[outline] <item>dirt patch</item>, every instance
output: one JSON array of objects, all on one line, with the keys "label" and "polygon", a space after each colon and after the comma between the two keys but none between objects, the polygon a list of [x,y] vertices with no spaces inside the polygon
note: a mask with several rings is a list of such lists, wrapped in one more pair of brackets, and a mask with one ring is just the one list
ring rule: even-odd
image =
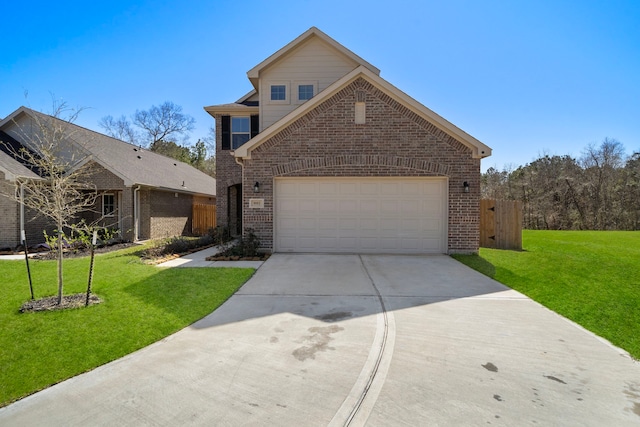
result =
[{"label": "dirt patch", "polygon": [[[35,300],[28,301],[23,304],[19,311],[23,313],[45,311],[51,311],[85,307],[86,295],[85,293],[78,294],[63,296],[61,304],[57,304],[57,296],[53,296]],[[95,305],[101,303],[102,301],[97,295],[91,294],[89,301],[89,305]]]}]

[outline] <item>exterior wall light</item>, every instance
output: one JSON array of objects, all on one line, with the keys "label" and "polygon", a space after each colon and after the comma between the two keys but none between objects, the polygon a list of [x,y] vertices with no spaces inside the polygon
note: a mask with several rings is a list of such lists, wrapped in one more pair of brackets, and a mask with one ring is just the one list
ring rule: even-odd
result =
[{"label": "exterior wall light", "polygon": [[465,193],[469,193],[470,189],[470,187],[469,182],[465,181],[463,184],[464,190]]},{"label": "exterior wall light", "polygon": [[256,181],[253,187],[254,194],[255,193],[259,193],[260,191],[260,183]]}]

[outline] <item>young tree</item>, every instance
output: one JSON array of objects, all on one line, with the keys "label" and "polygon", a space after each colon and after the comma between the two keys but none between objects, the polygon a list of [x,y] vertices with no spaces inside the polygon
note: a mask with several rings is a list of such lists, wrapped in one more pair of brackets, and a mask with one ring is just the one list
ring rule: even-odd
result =
[{"label": "young tree", "polygon": [[74,140],[75,127],[71,125],[81,111],[68,108],[65,102],[55,102],[51,116],[30,110],[28,122],[16,122],[17,133],[24,146],[15,150],[13,154],[24,163],[31,166],[44,179],[40,180],[29,180],[18,183],[24,190],[24,198],[19,197],[20,192],[16,191],[13,197],[20,203],[52,220],[56,227],[58,248],[57,271],[58,292],[57,303],[61,305],[63,294],[63,258],[64,230],[72,227],[79,214],[93,207],[98,194],[95,187],[89,178],[92,173],[92,167],[86,163],[87,158],[82,149]]}]

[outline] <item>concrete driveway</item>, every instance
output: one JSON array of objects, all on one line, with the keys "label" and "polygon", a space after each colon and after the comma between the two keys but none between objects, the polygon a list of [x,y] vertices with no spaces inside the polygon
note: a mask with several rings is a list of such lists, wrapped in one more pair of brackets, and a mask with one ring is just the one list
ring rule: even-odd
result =
[{"label": "concrete driveway", "polygon": [[529,299],[473,271],[447,256],[276,255],[272,256],[243,288],[217,311],[179,333],[124,358],[50,388],[0,410],[0,426],[91,426],[256,425],[295,426],[539,425],[622,426],[640,425],[640,365],[616,348]]}]

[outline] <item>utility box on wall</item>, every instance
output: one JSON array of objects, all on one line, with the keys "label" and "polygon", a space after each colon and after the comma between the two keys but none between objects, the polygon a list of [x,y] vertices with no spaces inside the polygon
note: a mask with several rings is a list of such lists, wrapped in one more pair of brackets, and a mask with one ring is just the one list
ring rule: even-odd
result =
[{"label": "utility box on wall", "polygon": [[487,248],[517,250],[522,250],[522,235],[523,213],[522,201],[485,199],[480,200],[480,246]]}]

